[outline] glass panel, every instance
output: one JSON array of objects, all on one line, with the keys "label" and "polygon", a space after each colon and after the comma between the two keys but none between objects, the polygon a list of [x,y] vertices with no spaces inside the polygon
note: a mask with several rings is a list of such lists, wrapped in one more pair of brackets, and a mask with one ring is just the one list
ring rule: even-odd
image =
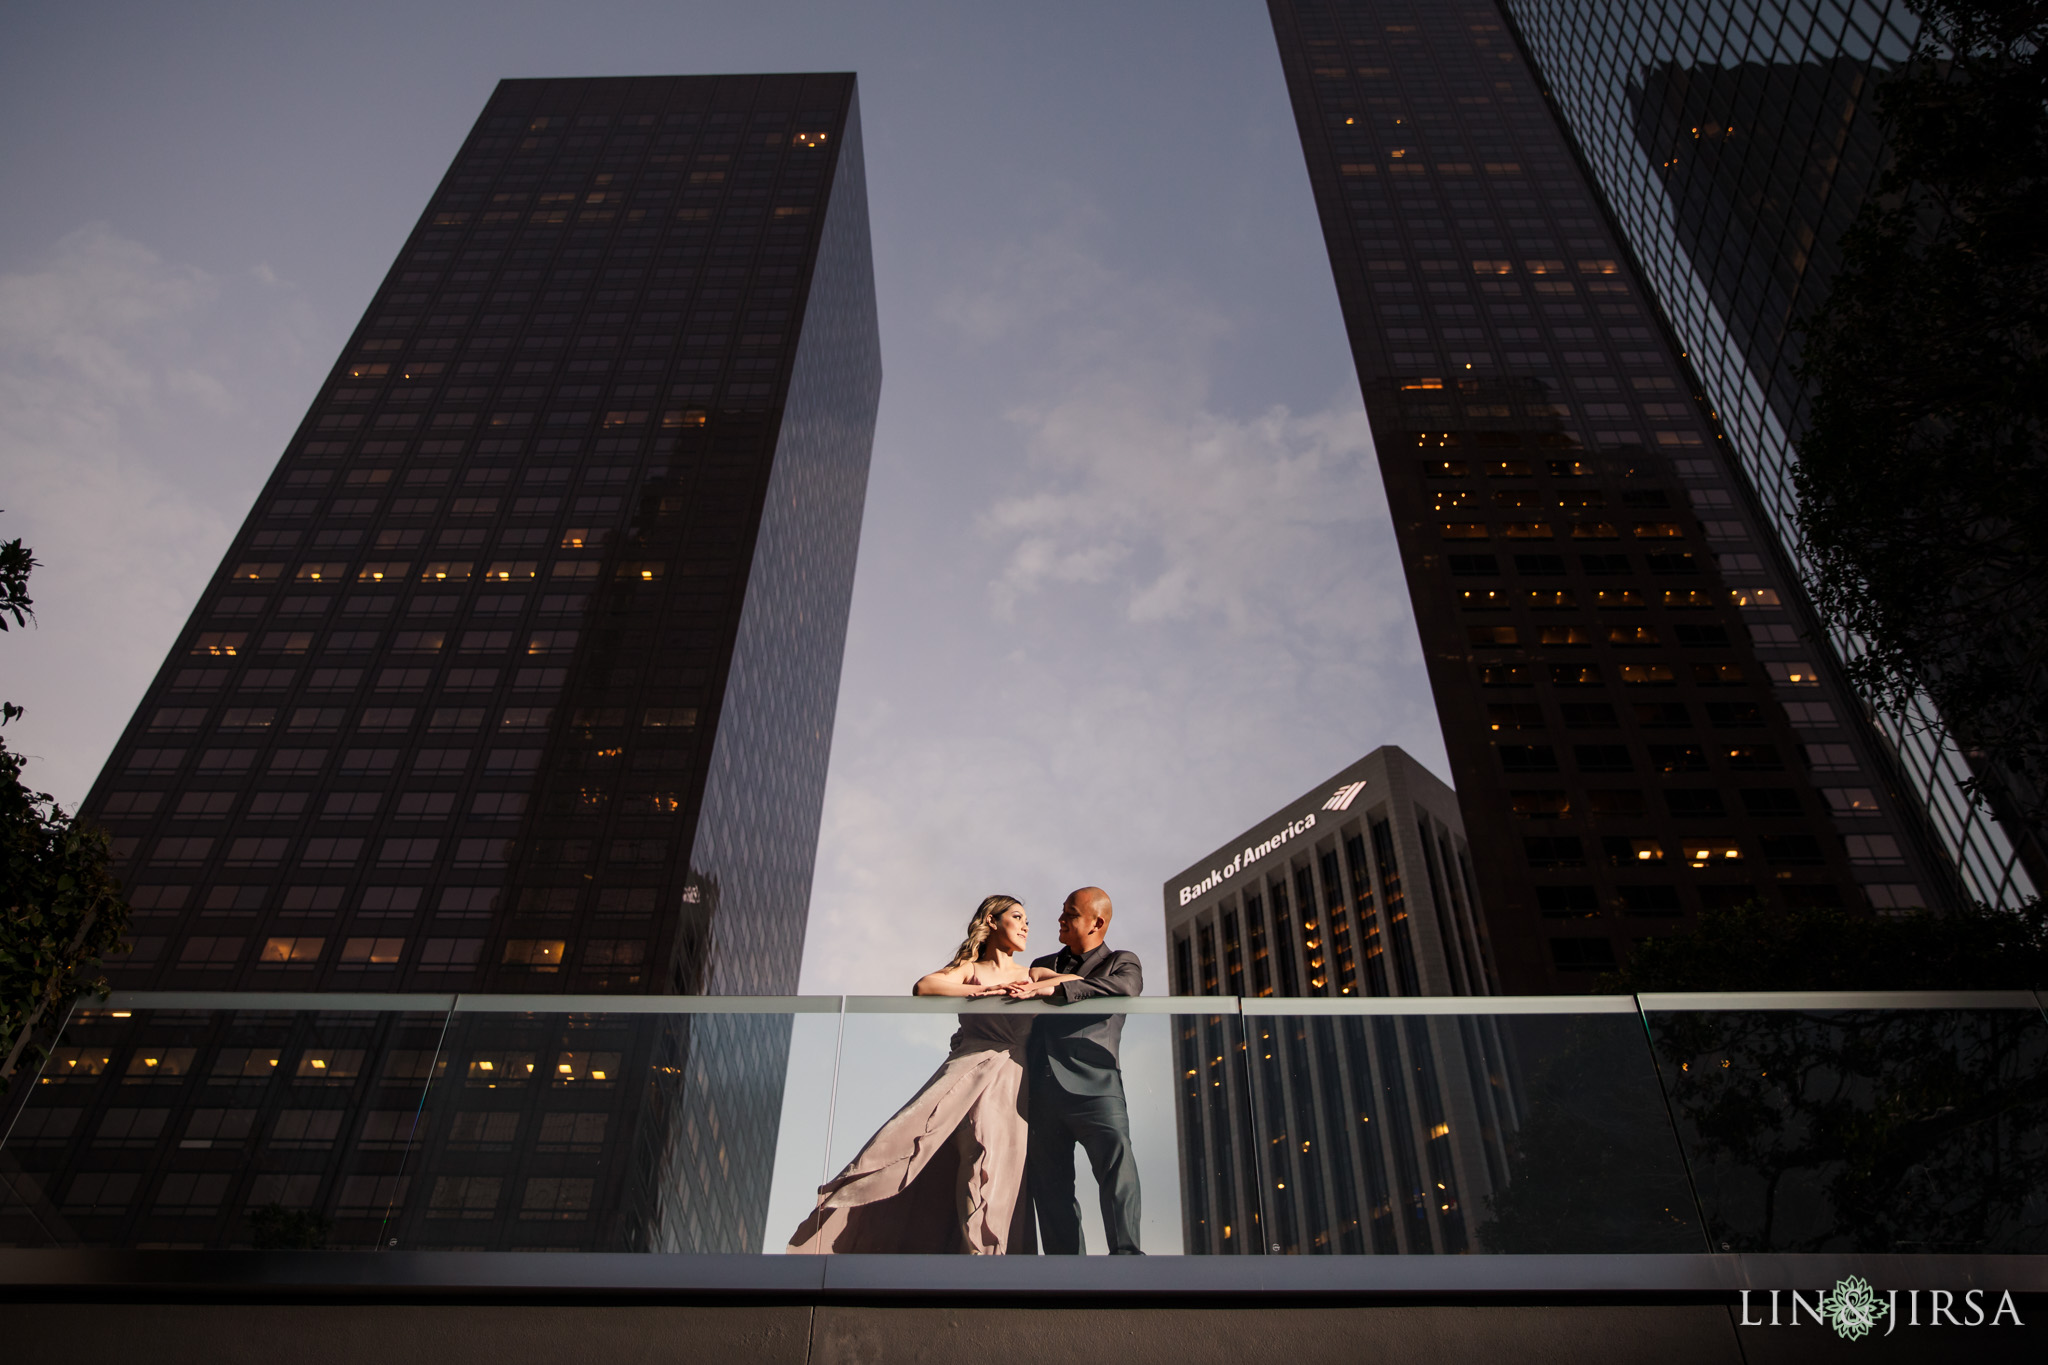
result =
[{"label": "glass panel", "polygon": [[1330,1009],[1313,1015],[1245,1017],[1267,1251],[1278,1254],[1588,1253],[1697,1251],[1703,1248],[1691,1197],[1636,1014],[1399,1014]]},{"label": "glass panel", "polygon": [[2035,1009],[1895,1009],[1653,1011],[1647,1018],[1713,1245],[1719,1250],[1789,1252],[2037,1253],[2048,1250],[2048,1027]]},{"label": "glass panel", "polygon": [[373,1247],[385,1244],[392,1206],[405,1198],[414,1133],[444,1023],[443,1013],[322,1009],[94,1009],[74,1014],[0,1150],[10,1192],[0,1214],[0,1239],[10,1244],[116,1247]]},{"label": "glass panel", "polygon": [[[724,1011],[456,1012],[443,1049],[443,1075],[421,1117],[418,1167],[392,1231],[398,1245],[423,1249],[756,1253],[761,1250],[782,1133],[823,1130],[828,1089],[799,1095],[787,1083],[797,1073],[828,1079],[836,1017],[736,1009]],[[813,1169],[823,1140],[809,1140]],[[802,1042],[802,1064],[791,1065],[797,1043]]]},{"label": "glass panel", "polygon": [[1259,1190],[1259,1162],[1246,1098],[1243,1020],[1234,1014],[1174,1015],[1171,1019],[1181,1182],[1182,1250],[1187,1254],[1258,1254],[1263,1250]]},{"label": "glass panel", "polygon": [[[804,1251],[877,1252],[1024,1251],[1078,1243],[1081,1251],[1098,1254],[1113,1248],[1105,1227],[1113,1222],[1118,1241],[1152,1254],[1181,1252],[1184,1238],[1176,1127],[1178,1018],[1089,1002],[1068,1006],[940,999],[870,999],[849,1001],[831,1129],[828,1198],[787,1228],[771,1228],[770,1235]],[[1023,1196],[1026,1150],[1034,1150],[1041,1207],[1035,1221]],[[1031,1049],[1034,1030],[1042,1038],[1058,1030],[1057,1068]],[[1148,1010],[1161,1001],[1118,1002]],[[1105,1201],[1096,1171],[1111,1191]]]}]

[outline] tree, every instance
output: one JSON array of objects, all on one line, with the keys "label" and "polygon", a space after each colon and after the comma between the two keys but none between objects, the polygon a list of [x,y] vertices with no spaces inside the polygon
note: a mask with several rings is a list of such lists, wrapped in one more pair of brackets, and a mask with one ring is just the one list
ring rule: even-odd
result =
[{"label": "tree", "polygon": [[[2036,1195],[2048,1177],[2048,1079],[2038,1061],[2045,1040],[2037,1008],[1773,1009],[1668,1009],[1645,1001],[1651,1038],[1679,1140],[1685,1149],[1711,1246],[1735,1251],[2011,1252],[2038,1244],[2048,1217]],[[1702,915],[1697,932],[1638,943],[1621,973],[1602,978],[1598,989],[1620,992],[2028,989],[2048,981],[2048,909],[2037,901],[2014,912],[1979,906],[1957,912],[1879,919],[1830,908],[1779,909],[1756,903]]]},{"label": "tree", "polygon": [[28,577],[37,562],[19,537],[11,541],[0,542],[0,631],[9,630],[8,617],[12,616],[15,627],[20,627],[33,617],[32,601],[27,592]]},{"label": "tree", "polygon": [[[46,1051],[48,1022],[61,1018],[68,1003],[83,991],[107,992],[106,982],[98,974],[101,958],[118,948],[128,928],[128,908],[111,871],[111,848],[105,832],[77,822],[48,794],[31,791],[21,780],[25,760],[0,741],[0,1088],[6,1085],[23,1059]],[[10,614],[18,626],[33,618],[26,580],[36,561],[18,539],[0,545],[0,630]],[[0,725],[22,714],[18,706],[0,706]]]},{"label": "tree", "polygon": [[1868,701],[1909,725],[1943,724],[1973,761],[1973,787],[2036,862],[2048,857],[2048,378],[2048,2],[1907,0],[1924,25],[1913,59],[1876,89],[1892,161],[1841,244],[1842,265],[1824,304],[1807,319],[1801,375],[1810,400],[1796,479],[1815,601],[1825,618],[1861,642],[1848,672]]}]

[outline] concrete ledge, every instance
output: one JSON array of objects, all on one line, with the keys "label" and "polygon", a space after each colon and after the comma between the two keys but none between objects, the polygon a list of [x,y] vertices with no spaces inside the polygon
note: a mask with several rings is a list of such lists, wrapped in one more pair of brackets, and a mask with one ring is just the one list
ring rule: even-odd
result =
[{"label": "concrete ledge", "polygon": [[1181,1300],[1303,1298],[1349,1301],[1564,1301],[1733,1302],[1740,1290],[1820,1289],[1852,1274],[1878,1285],[2048,1294],[2048,1256],[1832,1255],[1680,1255],[1192,1257],[751,1256],[582,1253],[149,1251],[0,1249],[0,1295],[12,1300],[178,1296],[220,1300],[419,1297],[466,1300],[544,1296],[555,1301],[583,1298],[720,1299],[759,1297],[809,1301]]}]

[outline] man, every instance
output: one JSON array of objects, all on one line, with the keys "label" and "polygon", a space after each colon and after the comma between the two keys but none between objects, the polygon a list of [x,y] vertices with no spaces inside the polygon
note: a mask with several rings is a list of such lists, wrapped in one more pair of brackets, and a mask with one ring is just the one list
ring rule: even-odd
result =
[{"label": "man", "polygon": [[[1074,1146],[1078,1142],[1087,1154],[1098,1186],[1102,1219],[1112,1254],[1139,1254],[1140,1191],[1119,1064],[1119,1047],[1124,1018],[1120,1013],[1067,1016],[1045,1015],[1036,1019],[1026,1051],[1030,1109],[1026,1165],[1027,1186],[1036,1207],[1042,1245],[1046,1254],[1082,1254],[1084,1247],[1075,1182]],[[1142,967],[1135,953],[1107,948],[1104,939],[1113,914],[1109,896],[1098,887],[1083,887],[1066,897],[1058,923],[1063,951],[1032,963],[1073,977],[1065,980],[1015,983],[1009,993],[1017,999],[1044,998],[1056,1005],[1107,996],[1138,996],[1142,991]]]}]

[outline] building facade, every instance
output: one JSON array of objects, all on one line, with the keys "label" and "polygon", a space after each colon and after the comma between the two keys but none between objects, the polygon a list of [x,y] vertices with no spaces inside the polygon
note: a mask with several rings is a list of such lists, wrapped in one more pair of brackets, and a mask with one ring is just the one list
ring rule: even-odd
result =
[{"label": "building facade", "polygon": [[1427,6],[1400,0],[1272,0],[1270,9],[1400,546],[1466,829],[1502,984],[1510,993],[1583,989],[1637,938],[1683,928],[1700,910],[1749,902],[1898,909],[1953,902],[1964,886],[1895,750],[1870,726],[1819,638],[1789,557],[1659,296],[1629,246],[1502,10],[1478,0]]},{"label": "building facade", "polygon": [[[1266,1013],[1176,1017],[1176,1121],[1181,1157],[1184,1248],[1191,1254],[1431,1254],[1478,1250],[1471,1216],[1505,1182],[1505,1142],[1516,1123],[1508,1053],[1496,1019]],[[1473,864],[1455,793],[1398,747],[1385,745],[1167,881],[1165,902],[1172,994],[1268,1001],[1279,1011],[1287,998],[1466,996],[1498,993]]]},{"label": "building facade", "polygon": [[[1885,157],[1873,91],[1912,51],[1919,21],[1898,0],[1853,0],[1843,5],[1680,3],[1581,4],[1508,0],[1506,7],[1721,424],[1730,449],[1764,516],[1764,531],[1796,547],[1795,442],[1805,420],[1805,397],[1792,370],[1799,357],[1798,319],[1823,298],[1839,264],[1838,241],[1875,185]],[[1911,725],[1881,714],[1872,719],[1967,895],[1996,905],[2023,901],[2048,875],[2048,861],[2019,821],[1999,822],[2005,775],[1979,772],[1988,801],[1975,802],[1962,789],[1973,768],[1928,714]],[[1838,634],[1829,641],[1836,656],[1853,659],[1857,644]],[[1837,663],[1823,650],[1812,657],[1831,674]]]},{"label": "building facade", "polygon": [[[881,378],[855,78],[837,74],[510,81],[500,83],[404,246],[82,808],[111,831],[134,906],[134,951],[109,973],[121,988],[234,991],[792,994],[796,985]],[[479,1013],[400,1041],[408,1016],[226,1012],[184,1019],[88,1014],[72,1024],[65,1097],[32,1183],[84,1242],[229,1245],[250,1235],[241,1214],[269,1203],[329,1219],[341,1244],[550,1245],[746,1250],[768,1190],[787,1017]],[[361,1058],[405,1058],[359,1074]]]}]

